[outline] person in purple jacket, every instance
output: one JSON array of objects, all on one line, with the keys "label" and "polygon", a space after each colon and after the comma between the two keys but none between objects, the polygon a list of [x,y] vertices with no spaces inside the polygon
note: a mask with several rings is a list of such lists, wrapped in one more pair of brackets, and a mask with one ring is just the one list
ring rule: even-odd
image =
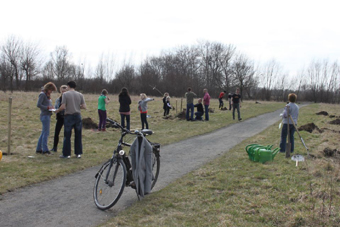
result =
[{"label": "person in purple jacket", "polygon": [[205,109],[205,121],[209,121],[209,110],[210,100],[210,96],[207,89],[205,89],[203,90],[204,94],[203,101]]}]

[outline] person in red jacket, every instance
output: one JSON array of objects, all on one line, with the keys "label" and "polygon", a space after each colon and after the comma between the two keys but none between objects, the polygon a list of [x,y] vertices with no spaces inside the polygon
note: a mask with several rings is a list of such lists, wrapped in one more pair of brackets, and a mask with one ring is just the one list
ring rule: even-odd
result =
[{"label": "person in red jacket", "polygon": [[227,91],[224,91],[220,93],[219,96],[219,109],[223,108],[224,104],[223,102],[223,98],[226,92]]}]

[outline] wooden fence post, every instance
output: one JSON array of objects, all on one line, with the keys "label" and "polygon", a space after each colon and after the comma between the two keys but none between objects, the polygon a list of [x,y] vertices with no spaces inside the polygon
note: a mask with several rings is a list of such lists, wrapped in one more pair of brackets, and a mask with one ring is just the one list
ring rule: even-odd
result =
[{"label": "wooden fence post", "polygon": [[8,152],[7,152],[9,156],[11,153],[10,149],[11,141],[11,115],[12,101],[12,97],[9,97],[9,105],[8,120],[8,150],[7,148]]},{"label": "wooden fence post", "polygon": [[183,111],[182,107],[182,103],[183,99],[181,97],[181,113]]},{"label": "wooden fence post", "polygon": [[176,100],[176,115],[177,113],[177,98]]}]

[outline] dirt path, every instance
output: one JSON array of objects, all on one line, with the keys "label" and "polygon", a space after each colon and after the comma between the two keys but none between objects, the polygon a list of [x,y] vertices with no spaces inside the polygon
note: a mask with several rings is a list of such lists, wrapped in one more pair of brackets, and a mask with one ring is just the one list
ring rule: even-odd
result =
[{"label": "dirt path", "polygon": [[[113,217],[120,211],[138,200],[133,189],[127,188],[119,201],[114,207],[107,211],[101,211],[97,209],[93,202],[92,193],[94,181],[94,176],[99,167],[97,166],[67,176],[20,189],[9,193],[4,194],[0,202],[0,226],[30,227],[49,226],[95,226],[101,223],[105,223],[108,219]],[[277,111],[259,116],[242,122],[236,123],[208,134],[191,138],[180,142],[162,147],[161,152],[161,169],[160,176],[154,190],[160,190],[176,179],[189,172],[199,167],[208,161],[216,158],[245,139],[255,135],[259,133],[271,125],[280,120],[279,114],[282,110]],[[210,124],[207,122],[192,122],[199,127],[205,124]]]}]

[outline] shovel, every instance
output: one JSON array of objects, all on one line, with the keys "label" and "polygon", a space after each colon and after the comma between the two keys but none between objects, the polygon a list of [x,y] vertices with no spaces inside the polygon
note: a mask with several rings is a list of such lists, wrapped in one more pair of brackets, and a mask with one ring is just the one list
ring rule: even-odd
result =
[{"label": "shovel", "polygon": [[307,151],[307,156],[309,156],[309,150],[305,143],[298,130],[294,122],[294,121],[290,115],[290,118],[292,121],[295,129],[299,136],[302,143],[306,149]]},{"label": "shovel", "polygon": [[286,145],[286,158],[289,158],[290,157],[291,149],[290,133],[289,120],[290,117],[289,112],[289,106],[287,106],[288,121],[287,122],[287,129],[288,135],[287,133],[288,139],[288,143]]}]

